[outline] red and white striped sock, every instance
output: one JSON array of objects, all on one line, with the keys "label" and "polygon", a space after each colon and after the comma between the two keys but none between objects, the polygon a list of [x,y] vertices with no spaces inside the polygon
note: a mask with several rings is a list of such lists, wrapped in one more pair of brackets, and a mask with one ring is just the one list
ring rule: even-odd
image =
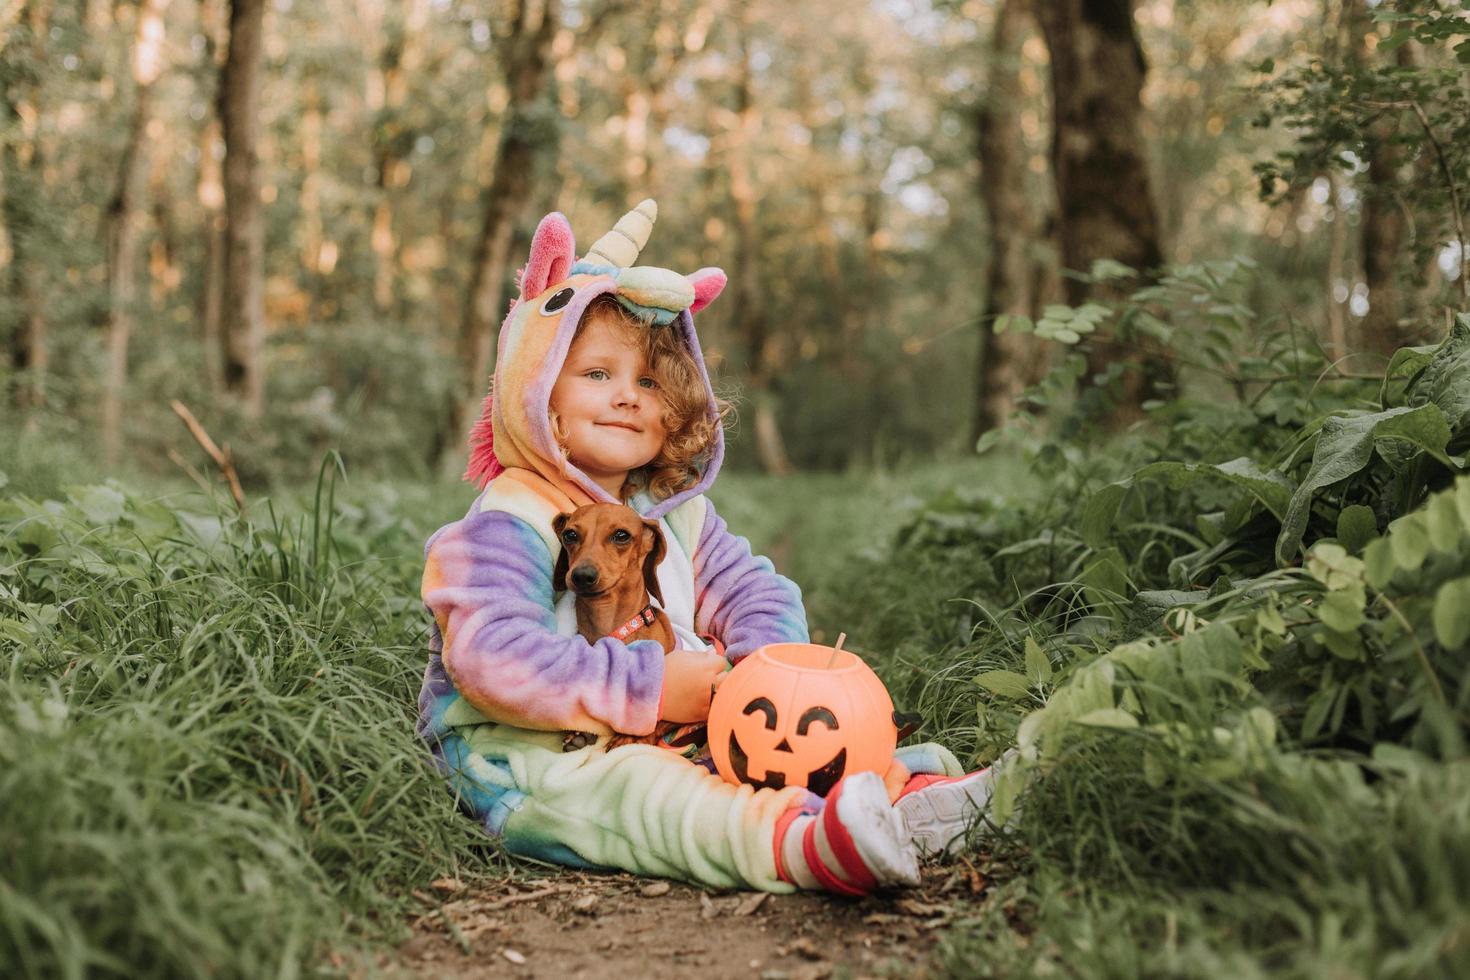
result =
[{"label": "red and white striped sock", "polygon": [[888,884],[917,884],[919,880],[917,853],[898,814],[891,805],[880,775],[864,772],[848,776],[832,789],[821,812],[813,815],[792,810],[778,822],[775,847],[780,877],[803,888],[824,888],[844,895],[862,896]]}]

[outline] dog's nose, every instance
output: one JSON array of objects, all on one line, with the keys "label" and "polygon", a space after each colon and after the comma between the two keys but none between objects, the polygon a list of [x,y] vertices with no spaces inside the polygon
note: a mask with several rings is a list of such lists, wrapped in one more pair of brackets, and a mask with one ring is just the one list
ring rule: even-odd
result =
[{"label": "dog's nose", "polygon": [[585,590],[595,587],[598,580],[598,572],[596,568],[590,565],[579,565],[571,571],[570,576],[573,587],[578,590]]}]

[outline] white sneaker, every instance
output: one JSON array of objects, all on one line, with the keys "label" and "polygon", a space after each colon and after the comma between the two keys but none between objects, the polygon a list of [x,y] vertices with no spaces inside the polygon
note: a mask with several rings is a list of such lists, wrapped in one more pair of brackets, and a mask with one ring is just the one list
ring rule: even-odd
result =
[{"label": "white sneaker", "polygon": [[893,805],[914,845],[923,853],[952,855],[960,850],[970,829],[980,820],[988,805],[993,789],[992,767],[965,776],[934,783],[900,797]]}]

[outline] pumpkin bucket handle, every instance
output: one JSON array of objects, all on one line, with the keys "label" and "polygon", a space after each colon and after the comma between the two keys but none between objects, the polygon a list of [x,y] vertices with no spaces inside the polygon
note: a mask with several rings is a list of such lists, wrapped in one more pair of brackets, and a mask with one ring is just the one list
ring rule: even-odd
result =
[{"label": "pumpkin bucket handle", "polygon": [[841,652],[846,639],[846,632],[841,632],[838,637],[834,646],[833,651],[825,668],[831,670],[835,665],[838,653]]}]

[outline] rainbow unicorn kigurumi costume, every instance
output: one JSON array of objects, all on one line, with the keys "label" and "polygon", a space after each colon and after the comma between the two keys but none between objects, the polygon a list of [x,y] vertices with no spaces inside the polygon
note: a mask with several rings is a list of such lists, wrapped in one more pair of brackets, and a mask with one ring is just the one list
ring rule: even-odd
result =
[{"label": "rainbow unicorn kigurumi costume", "polygon": [[[772,841],[783,813],[820,810],[823,802],[800,787],[777,790],[732,785],[663,747],[636,745],[563,751],[562,732],[648,734],[659,719],[664,650],[654,641],[586,640],[576,634],[570,596],[553,592],[552,571],[560,546],[551,527],[556,514],[613,498],[565,457],[553,435],[547,413],[552,389],[589,302],[604,293],[653,322],[649,329],[675,329],[700,369],[712,418],[719,417],[691,316],[716,298],[726,282],[722,271],[707,268],[687,276],[662,268],[633,265],[657,218],[653,201],[644,201],[578,260],[570,224],[556,212],[540,221],[520,281],[520,292],[500,330],[493,386],[473,440],[469,476],[484,488],[466,516],[434,533],[427,544],[422,596],[435,621],[416,730],[425,738],[463,806],[511,851],[568,865],[613,867],[721,886],[790,890],[777,871]],[[659,519],[668,548],[657,573],[666,611],[685,649],[699,649],[701,635],[716,637],[732,662],[769,643],[807,641],[807,626],[798,588],[729,531],[703,494],[718,474],[725,447],[718,427],[696,484],[661,501],[640,493],[628,502],[646,517]],[[936,745],[900,750],[910,771],[959,774],[953,755]]]}]

